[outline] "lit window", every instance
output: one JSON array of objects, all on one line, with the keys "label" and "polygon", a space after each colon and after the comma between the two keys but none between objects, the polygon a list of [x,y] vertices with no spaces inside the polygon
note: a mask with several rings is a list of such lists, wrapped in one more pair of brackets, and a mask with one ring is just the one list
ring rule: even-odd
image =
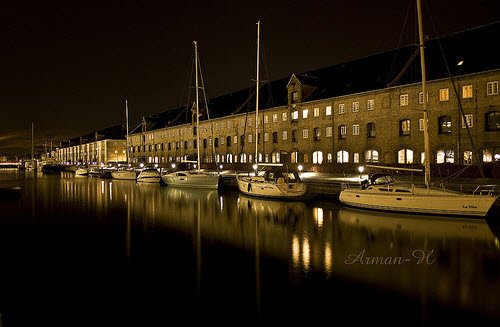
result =
[{"label": "lit window", "polygon": [[303,129],[303,138],[306,139],[308,138],[308,129]]},{"label": "lit window", "polygon": [[315,117],[319,117],[320,115],[320,109],[317,107],[313,109],[313,116]]},{"label": "lit window", "polygon": [[353,135],[359,135],[359,125],[357,124],[355,125],[353,125],[353,132],[352,130]]},{"label": "lit window", "polygon": [[304,109],[303,112],[303,116],[302,114],[303,118],[304,119],[308,118],[308,109]]},{"label": "lit window", "polygon": [[420,118],[422,119],[419,119],[419,131],[424,131],[424,119]]},{"label": "lit window", "polygon": [[467,98],[472,98],[473,96],[473,90],[472,85],[465,85],[463,86],[462,87],[462,98],[466,99]]},{"label": "lit window", "polygon": [[377,150],[370,149],[370,150],[365,151],[365,162],[378,162],[379,160],[379,154]]},{"label": "lit window", "polygon": [[353,102],[352,105],[352,112],[358,112],[359,110],[359,102]]},{"label": "lit window", "polygon": [[349,161],[349,153],[346,151],[342,150],[337,152],[337,163],[348,163]]},{"label": "lit window", "polygon": [[287,140],[287,131],[283,131],[282,135],[282,139],[285,140]]},{"label": "lit window", "polygon": [[469,165],[473,164],[472,163],[472,151],[464,151],[463,159],[464,163],[464,164]]},{"label": "lit window", "polygon": [[437,151],[436,161],[438,164],[443,163],[454,163],[454,151],[452,150],[441,150]]},{"label": "lit window", "polygon": [[359,153],[353,153],[353,162],[355,163],[359,163]]},{"label": "lit window", "polygon": [[400,135],[403,136],[410,135],[410,130],[411,132],[410,125],[410,121],[409,119],[405,119],[405,120],[400,121]]},{"label": "lit window", "polygon": [[282,119],[283,121],[287,121],[287,112],[283,112],[282,115]]},{"label": "lit window", "polygon": [[248,142],[251,143],[252,143],[252,136],[254,135],[250,134],[248,136]]},{"label": "lit window", "polygon": [[403,94],[401,95],[400,96],[400,106],[408,106],[409,102],[409,98],[408,94]]},{"label": "lit window", "polygon": [[398,151],[398,163],[403,164],[412,164],[413,162],[413,151],[409,149],[402,149]]},{"label": "lit window", "polygon": [[444,88],[439,90],[439,101],[448,101],[449,99],[449,90],[448,88]]},{"label": "lit window", "polygon": [[322,164],[323,160],[323,155],[322,151],[316,151],[314,152],[313,153],[313,164]]},{"label": "lit window", "polygon": [[277,114],[273,114],[273,121],[275,124],[278,120],[278,115]]},{"label": "lit window", "polygon": [[367,101],[367,110],[374,110],[375,108],[375,104],[374,99],[370,99],[368,100]]},{"label": "lit window", "polygon": [[[423,92],[419,92],[419,104],[423,104],[424,102],[424,97]],[[428,91],[427,93],[426,100],[428,104]]]},{"label": "lit window", "polygon": [[298,114],[299,114],[297,110],[295,111],[293,111],[292,114],[292,121],[294,121],[298,120]]},{"label": "lit window", "polygon": [[339,114],[344,114],[345,112],[345,104],[339,104]]},{"label": "lit window", "polygon": [[461,120],[462,122],[462,128],[466,128],[467,127],[472,128],[473,126],[473,115],[471,114],[466,114],[465,117],[465,121],[463,115]]},{"label": "lit window", "polygon": [[267,124],[269,122],[268,119],[268,115],[265,115],[264,118],[264,124]]},{"label": "lit window", "polygon": [[264,141],[267,142],[269,141],[269,133],[265,132],[267,133],[264,133]]},{"label": "lit window", "polygon": [[330,106],[326,106],[325,111],[326,116],[331,116],[332,114],[332,106],[328,105]]}]

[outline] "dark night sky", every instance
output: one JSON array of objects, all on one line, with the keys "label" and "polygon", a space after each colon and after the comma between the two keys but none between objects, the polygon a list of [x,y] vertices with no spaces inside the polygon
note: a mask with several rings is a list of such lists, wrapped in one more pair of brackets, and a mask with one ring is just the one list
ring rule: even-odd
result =
[{"label": "dark night sky", "polygon": [[[242,1],[112,1],[11,1],[0,5],[0,111],[0,155],[31,153],[31,122],[35,122],[36,144],[53,141],[54,146],[64,140],[102,128],[124,123],[124,100],[129,100],[130,128],[135,127],[143,115],[153,114],[186,103],[186,92],[193,56],[193,40],[197,40],[208,98],[250,87],[255,76],[256,36],[256,22],[261,19],[262,53],[267,58],[261,65],[270,80],[363,57],[416,42],[415,5],[408,0],[376,0]],[[423,0],[425,20],[434,22],[435,28],[426,25],[426,33],[432,37],[451,33],[500,20],[500,1],[496,0]],[[410,20],[403,29],[408,7]],[[406,37],[400,42],[401,34]]]}]

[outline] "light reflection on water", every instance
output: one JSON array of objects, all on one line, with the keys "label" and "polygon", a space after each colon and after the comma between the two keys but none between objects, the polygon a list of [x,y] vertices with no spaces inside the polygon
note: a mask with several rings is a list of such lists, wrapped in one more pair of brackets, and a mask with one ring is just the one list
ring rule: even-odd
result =
[{"label": "light reflection on water", "polygon": [[[192,238],[196,295],[199,302],[201,297],[210,297],[211,293],[203,290],[211,287],[209,277],[204,272],[218,269],[211,266],[211,247],[215,244],[245,252],[253,258],[251,280],[254,286],[255,307],[258,315],[266,301],[266,294],[270,294],[268,278],[278,278],[299,284],[313,278],[321,283],[346,282],[418,299],[423,307],[437,304],[481,316],[500,320],[500,254],[498,234],[483,220],[389,214],[343,208],[332,201],[318,200],[310,203],[273,201],[248,197],[234,192],[221,192],[214,190],[193,190],[116,180],[92,178],[76,178],[69,173],[56,176],[38,175],[14,176],[8,180],[18,180],[23,186],[23,197],[17,207],[36,216],[42,215],[46,218],[65,211],[70,220],[72,210],[84,211],[88,216],[106,220],[119,219],[124,225],[124,256],[132,260],[140,249],[135,249],[134,230],[167,230],[188,235]],[[274,263],[286,264],[287,274],[271,277],[266,273]],[[8,212],[11,204],[4,204]],[[250,282],[242,277],[242,282]]]}]

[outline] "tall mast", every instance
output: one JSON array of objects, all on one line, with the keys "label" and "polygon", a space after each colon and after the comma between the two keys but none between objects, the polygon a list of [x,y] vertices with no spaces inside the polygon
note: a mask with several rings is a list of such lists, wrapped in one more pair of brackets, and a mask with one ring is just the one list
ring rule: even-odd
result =
[{"label": "tall mast", "polygon": [[200,146],[199,141],[200,143],[199,133],[200,135],[199,126],[199,95],[198,74],[198,58],[197,41],[192,41],[194,42],[195,52],[195,75],[196,80],[195,84],[196,94],[196,115],[197,147],[197,168],[198,174],[200,171]]},{"label": "tall mast", "polygon": [[429,189],[430,183],[430,156],[429,141],[428,126],[427,107],[426,74],[425,61],[424,46],[423,25],[422,20],[421,1],[417,0],[418,28],[419,26],[419,45],[420,51],[421,69],[422,81],[423,103],[423,108],[424,148],[425,152],[424,156],[425,178],[425,184]]},{"label": "tall mast", "polygon": [[31,160],[34,161],[34,122],[32,122],[32,137],[31,144],[32,142],[31,151]]},{"label": "tall mast", "polygon": [[259,118],[258,114],[259,104],[259,70],[260,48],[260,21],[258,21],[257,24],[257,56],[256,60],[257,64],[256,73],[256,103],[255,124],[255,162],[258,163],[258,140]]},{"label": "tall mast", "polygon": [[129,122],[128,115],[128,100],[125,100],[126,110],[126,161],[128,165],[129,163],[129,126],[128,120]]}]

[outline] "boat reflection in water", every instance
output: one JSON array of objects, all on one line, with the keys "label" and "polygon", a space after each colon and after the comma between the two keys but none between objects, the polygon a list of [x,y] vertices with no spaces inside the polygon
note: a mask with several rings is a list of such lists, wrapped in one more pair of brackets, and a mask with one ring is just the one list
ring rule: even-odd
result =
[{"label": "boat reflection in water", "polygon": [[500,264],[498,260],[500,255],[500,245],[498,237],[484,220],[460,218],[380,213],[361,209],[339,208],[338,213],[339,235],[341,239],[336,239],[334,267],[335,273],[347,278],[419,299],[425,305],[437,304],[486,317],[499,318],[500,296]]},{"label": "boat reflection in water", "polygon": [[[106,292],[105,302],[93,297],[95,307],[107,308],[109,301],[117,302],[128,311],[136,311],[139,322],[146,313],[166,324],[181,316],[182,308],[188,308],[190,314],[210,313],[218,317],[222,306],[234,317],[255,321],[260,317],[293,323],[297,317],[321,321],[330,318],[332,306],[352,317],[361,311],[378,323],[385,321],[384,310],[401,318],[423,324],[440,322],[452,312],[455,322],[467,315],[483,323],[487,319],[500,321],[500,245],[498,233],[483,220],[387,213],[340,207],[331,201],[286,202],[245,196],[239,193],[214,190],[164,187],[160,183],[144,184],[126,180],[78,178],[64,172],[60,175],[42,175],[21,180],[23,196],[17,202],[3,204],[2,241],[6,249],[21,249],[12,256],[0,256],[13,272],[3,280],[16,277],[18,271],[30,271],[31,263],[19,268],[17,258],[24,258],[35,249],[49,257],[54,266],[48,266],[45,284],[62,294],[60,304],[80,300],[81,289],[66,291],[75,280],[89,279],[88,288],[97,293]],[[66,269],[69,260],[76,268],[64,283],[55,272]],[[110,284],[121,290],[126,280],[131,295],[102,291]],[[36,230],[37,237],[18,240],[20,230]],[[42,301],[34,301],[32,307],[22,307],[23,311],[34,312]],[[86,302],[71,312],[77,316],[88,308]],[[170,294],[158,303],[157,294]],[[0,300],[9,301],[8,293],[2,293]],[[103,280],[103,264],[110,270]],[[30,296],[38,293],[26,287]],[[89,268],[79,274],[82,265]],[[37,261],[31,256],[26,262]],[[88,271],[99,271],[95,276]]]}]

